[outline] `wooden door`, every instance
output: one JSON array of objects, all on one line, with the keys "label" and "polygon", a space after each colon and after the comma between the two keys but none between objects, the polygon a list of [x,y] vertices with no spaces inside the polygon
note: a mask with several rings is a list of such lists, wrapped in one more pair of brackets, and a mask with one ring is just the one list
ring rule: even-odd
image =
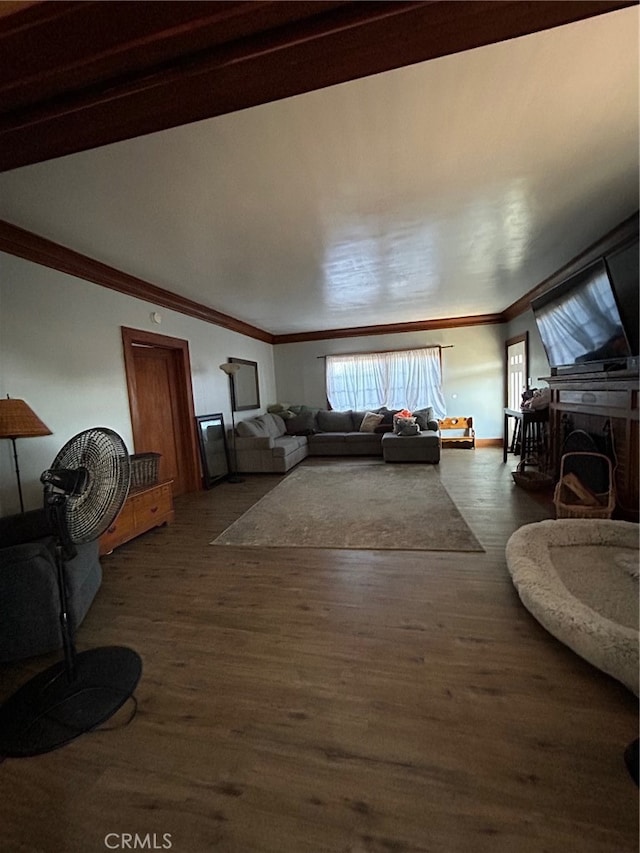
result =
[{"label": "wooden door", "polygon": [[159,475],[162,480],[173,479],[173,495],[179,495],[200,488],[194,428],[194,416],[187,342],[130,329],[123,329],[123,341],[135,448],[135,452],[161,452]]},{"label": "wooden door", "polygon": [[177,376],[172,350],[142,346],[133,346],[133,354],[138,393],[137,400],[139,415],[143,425],[144,439],[136,442],[136,452],[154,451],[161,453],[159,472],[160,480],[173,479],[174,494],[179,495],[188,492],[180,463],[183,453],[183,444],[179,414],[176,410],[176,400]]}]

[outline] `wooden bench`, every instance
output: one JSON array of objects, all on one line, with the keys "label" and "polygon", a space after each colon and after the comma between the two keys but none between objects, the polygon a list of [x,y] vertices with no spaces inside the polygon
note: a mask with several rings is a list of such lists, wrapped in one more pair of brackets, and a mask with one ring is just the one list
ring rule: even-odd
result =
[{"label": "wooden bench", "polygon": [[473,427],[473,417],[448,417],[443,419],[439,420],[439,426],[441,433],[441,439],[442,447],[451,447],[467,449],[475,449],[475,431]]}]

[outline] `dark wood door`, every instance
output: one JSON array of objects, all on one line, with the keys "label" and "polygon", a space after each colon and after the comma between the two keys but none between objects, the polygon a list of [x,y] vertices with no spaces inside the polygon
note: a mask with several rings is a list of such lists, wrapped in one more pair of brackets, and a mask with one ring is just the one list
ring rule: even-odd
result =
[{"label": "dark wood door", "polygon": [[177,392],[178,382],[174,356],[172,350],[142,346],[134,346],[133,352],[136,375],[138,413],[143,431],[143,444],[137,441],[136,452],[154,451],[162,454],[160,462],[159,475],[162,480],[173,479],[173,493],[179,495],[188,491],[181,468],[180,461],[183,455],[184,442],[181,433],[181,420],[177,404]]},{"label": "dark wood door", "polygon": [[187,342],[140,331],[123,328],[123,340],[135,449],[135,453],[156,452],[161,454],[159,476],[162,480],[173,479],[173,495],[180,495],[200,488],[199,465],[193,425],[194,417],[190,378],[190,369]]}]

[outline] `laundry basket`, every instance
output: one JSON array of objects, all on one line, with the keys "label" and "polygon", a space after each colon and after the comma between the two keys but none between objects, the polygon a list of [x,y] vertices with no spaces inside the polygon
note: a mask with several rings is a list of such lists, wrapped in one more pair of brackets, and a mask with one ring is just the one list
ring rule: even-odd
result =
[{"label": "laundry basket", "polygon": [[565,453],[561,459],[560,478],[555,488],[554,497],[557,518],[567,518],[606,519],[611,518],[615,505],[615,494],[611,462],[607,456],[598,453],[582,452]]}]

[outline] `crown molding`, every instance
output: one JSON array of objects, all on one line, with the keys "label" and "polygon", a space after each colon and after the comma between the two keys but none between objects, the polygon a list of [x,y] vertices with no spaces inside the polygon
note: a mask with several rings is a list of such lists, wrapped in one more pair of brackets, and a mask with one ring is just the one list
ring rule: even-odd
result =
[{"label": "crown molding", "polygon": [[273,341],[274,345],[321,340],[407,333],[411,332],[439,330],[499,323],[503,322],[501,313],[446,318],[391,324],[384,324],[344,328],[319,331],[284,334],[273,334]]},{"label": "crown molding", "polygon": [[0,219],[0,250],[4,252],[151,303],[271,344],[273,337],[270,333],[143,280]]},{"label": "crown molding", "polygon": [[273,345],[313,341],[408,333],[506,323],[529,310],[531,301],[593,260],[611,252],[638,236],[640,213],[636,212],[527,293],[501,312],[390,324],[382,324],[283,334],[274,334],[131,275],[6,221],[0,219],[0,251],[4,252],[122,293]]},{"label": "crown molding", "polygon": [[131,275],[6,221],[0,219],[0,251],[4,252],[145,301],[230,330],[257,340],[274,345],[282,343],[400,333],[489,324],[502,322],[500,314],[493,314],[361,327],[357,327],[281,335],[275,335],[271,333]]},{"label": "crown molding", "polygon": [[508,322],[529,310],[531,301],[543,294],[588,264],[620,247],[634,238],[638,238],[639,228],[639,211],[636,212],[573,258],[566,264],[506,308],[502,313],[503,322]]}]

